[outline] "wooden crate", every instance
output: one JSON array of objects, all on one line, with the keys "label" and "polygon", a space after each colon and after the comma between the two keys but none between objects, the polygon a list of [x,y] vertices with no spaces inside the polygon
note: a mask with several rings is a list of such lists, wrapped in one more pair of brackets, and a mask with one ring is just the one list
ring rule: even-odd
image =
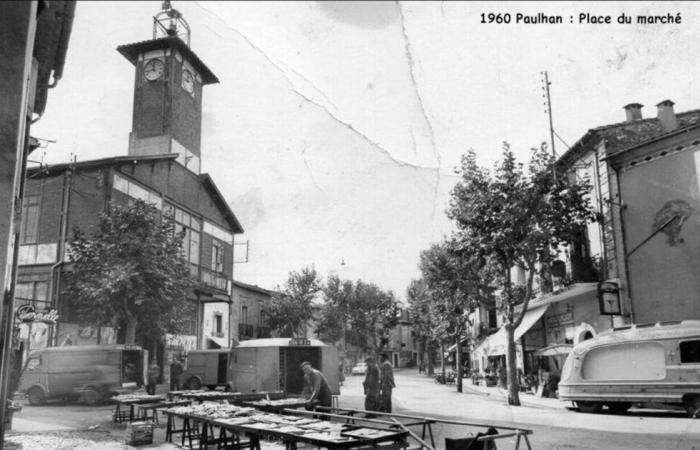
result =
[{"label": "wooden crate", "polygon": [[132,422],[127,425],[125,440],[126,445],[141,445],[152,444],[153,440],[153,425],[145,422]]}]

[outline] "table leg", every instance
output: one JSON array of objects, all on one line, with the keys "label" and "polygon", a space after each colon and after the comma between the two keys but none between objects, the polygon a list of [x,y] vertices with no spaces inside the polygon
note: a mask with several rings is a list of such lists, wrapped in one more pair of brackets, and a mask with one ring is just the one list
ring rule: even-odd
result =
[{"label": "table leg", "polygon": [[168,442],[172,442],[172,419],[174,417],[170,414],[168,414],[166,426],[166,430],[165,441]]}]

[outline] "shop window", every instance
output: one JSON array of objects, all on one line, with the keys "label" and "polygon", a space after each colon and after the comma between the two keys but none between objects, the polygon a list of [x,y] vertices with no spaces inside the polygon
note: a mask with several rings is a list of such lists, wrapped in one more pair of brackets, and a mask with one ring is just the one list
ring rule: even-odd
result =
[{"label": "shop window", "polygon": [[700,340],[695,340],[693,341],[686,341],[680,343],[680,347],[681,363],[700,363]]}]

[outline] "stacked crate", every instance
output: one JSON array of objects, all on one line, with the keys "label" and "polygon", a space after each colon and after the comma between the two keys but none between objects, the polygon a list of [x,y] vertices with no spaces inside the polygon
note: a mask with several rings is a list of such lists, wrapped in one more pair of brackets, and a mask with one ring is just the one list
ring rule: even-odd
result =
[{"label": "stacked crate", "polygon": [[145,422],[134,422],[127,425],[125,440],[127,445],[133,445],[135,446],[139,445],[152,444],[153,440],[153,425]]}]

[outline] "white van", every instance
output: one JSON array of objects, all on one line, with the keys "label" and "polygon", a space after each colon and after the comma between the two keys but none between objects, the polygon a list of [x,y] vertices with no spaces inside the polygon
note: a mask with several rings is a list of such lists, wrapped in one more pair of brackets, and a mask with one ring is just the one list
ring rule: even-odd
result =
[{"label": "white van", "polygon": [[561,400],[574,402],[579,411],[598,413],[604,405],[613,412],[624,412],[634,403],[656,403],[682,405],[691,415],[700,414],[700,320],[682,321],[633,325],[604,332],[575,346],[564,364],[558,395]]}]

